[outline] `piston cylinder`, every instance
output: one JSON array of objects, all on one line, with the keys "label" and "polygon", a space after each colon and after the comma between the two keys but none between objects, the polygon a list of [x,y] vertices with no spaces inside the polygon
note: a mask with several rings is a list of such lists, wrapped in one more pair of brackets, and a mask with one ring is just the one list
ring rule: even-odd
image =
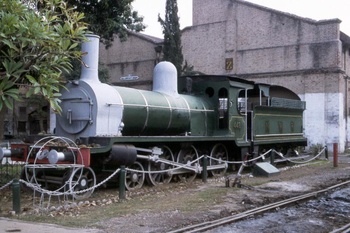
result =
[{"label": "piston cylinder", "polygon": [[136,160],[137,156],[137,152],[136,148],[132,145],[124,144],[118,144],[112,146],[111,152],[109,157],[107,163],[110,164],[121,166],[123,165],[128,166],[134,164],[134,163]]},{"label": "piston cylinder", "polygon": [[5,157],[9,157],[7,158],[13,157],[11,158],[16,157],[21,158],[23,155],[23,150],[21,148],[17,148],[11,149],[0,148],[0,161]]}]

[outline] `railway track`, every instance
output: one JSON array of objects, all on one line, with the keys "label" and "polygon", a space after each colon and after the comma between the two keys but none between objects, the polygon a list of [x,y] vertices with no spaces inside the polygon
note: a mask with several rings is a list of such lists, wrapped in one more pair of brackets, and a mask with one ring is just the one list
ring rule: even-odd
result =
[{"label": "railway track", "polygon": [[[329,187],[324,189],[312,192],[294,197],[273,203],[259,207],[246,211],[242,212],[238,214],[202,223],[188,226],[177,230],[171,231],[171,233],[177,233],[184,232],[188,233],[193,232],[201,232],[221,226],[229,224],[234,222],[254,215],[263,213],[272,210],[298,202],[307,200],[316,197],[317,195],[325,193],[337,188],[350,184],[350,180]],[[333,231],[333,233],[344,232],[350,232],[350,223],[338,229]]]},{"label": "railway track", "polygon": [[350,231],[350,223],[340,228],[336,229],[329,233],[349,233]]}]

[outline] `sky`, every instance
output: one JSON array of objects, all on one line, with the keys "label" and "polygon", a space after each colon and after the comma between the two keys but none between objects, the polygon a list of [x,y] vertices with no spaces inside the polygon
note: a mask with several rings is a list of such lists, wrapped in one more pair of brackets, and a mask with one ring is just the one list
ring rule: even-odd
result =
[{"label": "sky", "polygon": [[[350,36],[350,0],[246,0],[248,1],[263,6],[299,16],[316,20],[332,19],[336,18],[341,19],[340,30],[349,36]],[[138,11],[139,15],[144,16],[144,23],[147,27],[143,33],[161,38],[163,37],[161,25],[158,21],[158,13],[164,20],[165,16],[165,10],[166,0],[135,0],[132,4],[135,11]],[[192,0],[177,0],[178,6],[178,15],[180,19],[180,28],[182,29],[192,25]]]}]

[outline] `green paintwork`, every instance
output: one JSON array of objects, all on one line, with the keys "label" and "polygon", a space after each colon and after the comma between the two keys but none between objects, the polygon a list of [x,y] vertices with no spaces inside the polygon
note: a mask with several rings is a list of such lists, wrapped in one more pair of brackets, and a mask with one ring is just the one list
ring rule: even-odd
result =
[{"label": "green paintwork", "polygon": [[[125,126],[122,132],[123,136],[110,139],[108,144],[121,143],[142,144],[193,143],[200,144],[226,142],[234,147],[249,148],[253,139],[255,145],[288,145],[292,142],[296,145],[306,145],[306,140],[303,136],[303,112],[305,108],[305,102],[280,98],[270,99],[272,106],[264,106],[256,105],[256,96],[250,96],[249,106],[253,106],[246,112],[238,109],[238,97],[242,98],[242,91],[262,89],[265,94],[269,92],[268,85],[257,85],[250,81],[224,76],[193,76],[179,79],[178,87],[179,95],[171,96],[165,94],[154,92],[121,87],[116,87],[123,100],[124,115],[122,120]],[[104,148],[94,149],[95,152],[107,150],[108,146]],[[222,103],[227,106],[223,112]],[[254,129],[251,131],[250,121]]]},{"label": "green paintwork", "polygon": [[188,104],[191,110],[190,115],[190,123],[191,129],[190,131],[191,135],[196,136],[203,136],[212,135],[213,133],[212,128],[213,130],[214,120],[214,112],[212,104],[204,99],[192,96],[186,95],[182,95],[182,98],[184,98]]},{"label": "green paintwork", "polygon": [[125,126],[122,132],[123,136],[156,135],[183,135],[187,134],[204,136],[208,135],[208,129],[213,129],[213,110],[211,103],[200,98],[187,95],[179,95],[171,96],[161,93],[134,89],[128,88],[116,87],[123,100],[123,106],[124,108],[122,120]]},{"label": "green paintwork", "polygon": [[266,143],[269,142],[275,142],[287,139],[288,140],[304,140],[303,133],[303,119],[303,109],[282,108],[261,106],[257,106],[254,110],[254,117],[253,121],[254,127],[254,141],[257,143],[262,142]]},{"label": "green paintwork", "polygon": [[122,120],[125,125],[122,134],[126,136],[145,135],[170,135],[183,134],[190,131],[190,126],[189,122],[190,118],[190,113],[186,101],[182,98],[174,98],[160,93],[121,87],[116,87],[123,100],[124,111]]}]

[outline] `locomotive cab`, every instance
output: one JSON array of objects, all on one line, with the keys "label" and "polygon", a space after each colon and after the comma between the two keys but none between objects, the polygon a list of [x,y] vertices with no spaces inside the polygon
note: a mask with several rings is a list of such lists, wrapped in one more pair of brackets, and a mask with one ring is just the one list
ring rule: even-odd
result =
[{"label": "locomotive cab", "polygon": [[238,113],[243,116],[245,116],[246,128],[246,135],[245,139],[246,141],[250,141],[254,140],[253,136],[254,132],[253,131],[254,127],[253,126],[253,122],[254,108],[257,106],[268,106],[269,104],[269,85],[265,84],[257,84],[252,88],[241,90],[239,91],[238,100],[237,98],[238,108]]},{"label": "locomotive cab", "polygon": [[212,103],[214,112],[213,117],[213,122],[211,130],[213,136],[224,136],[244,139],[245,135],[245,118],[238,111],[239,107],[237,102],[240,90],[246,90],[254,88],[254,83],[250,81],[245,80],[234,77],[226,76],[208,75],[202,76],[192,76],[180,77],[179,82],[179,92],[188,95],[198,96]]}]

